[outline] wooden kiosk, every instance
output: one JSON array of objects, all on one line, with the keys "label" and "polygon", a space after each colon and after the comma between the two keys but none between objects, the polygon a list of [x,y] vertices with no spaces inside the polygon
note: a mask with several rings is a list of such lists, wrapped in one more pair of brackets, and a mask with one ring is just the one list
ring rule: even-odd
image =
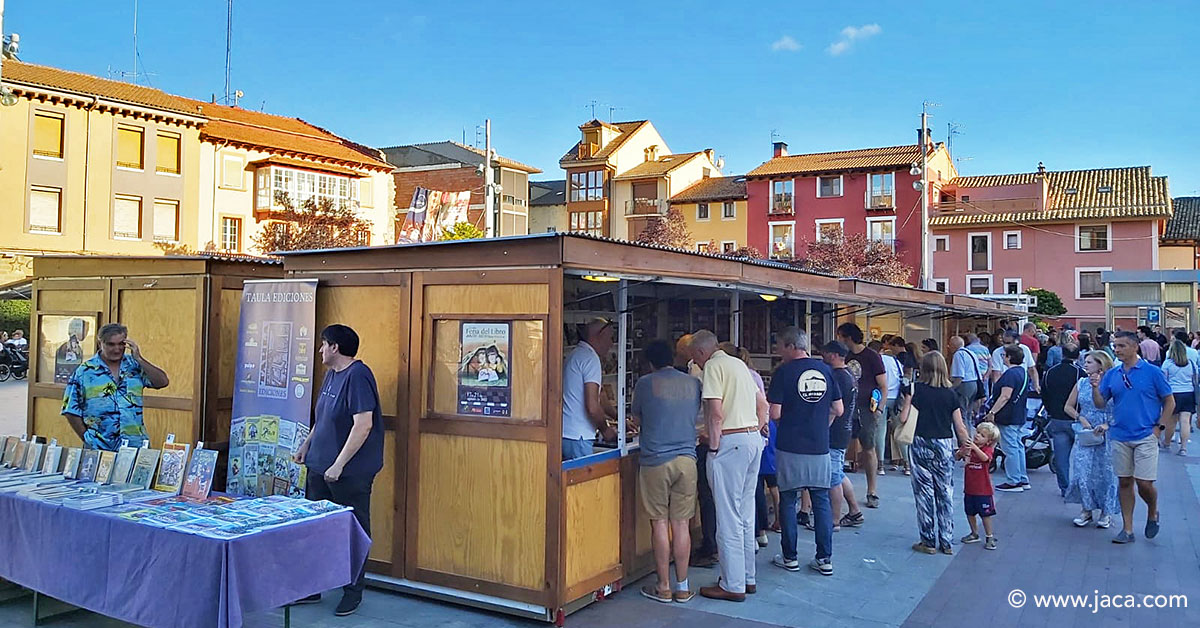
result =
[{"label": "wooden kiosk", "polygon": [[[284,253],[285,274],[293,278],[318,278],[317,326],[343,322],[357,330],[362,340],[359,357],[372,368],[378,381],[386,426],[385,465],[374,486],[370,567],[376,585],[552,622],[652,571],[649,525],[636,494],[637,444],[626,436],[564,466],[561,454],[561,363],[574,340],[574,325],[593,315],[610,315],[618,326],[617,356],[609,356],[604,388],[623,418],[629,390],[639,370],[638,348],[650,339],[706,327],[738,344],[740,335],[757,347],[756,366],[769,370],[771,337],[784,324],[796,324],[829,338],[841,303],[868,306],[881,296],[846,289],[837,278],[799,272],[777,263],[744,261],[572,235],[547,234],[487,240]],[[511,325],[509,415],[483,416],[461,413],[458,374],[462,361],[460,330],[465,322],[497,322]],[[900,289],[887,295],[894,308],[913,308],[929,316],[945,304],[945,294]]]}]

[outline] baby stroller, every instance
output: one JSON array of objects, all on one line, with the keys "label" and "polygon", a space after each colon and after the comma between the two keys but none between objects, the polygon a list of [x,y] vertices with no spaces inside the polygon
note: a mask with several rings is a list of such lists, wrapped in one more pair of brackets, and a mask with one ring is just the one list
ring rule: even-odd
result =
[{"label": "baby stroller", "polygon": [[[1049,464],[1051,472],[1057,472],[1053,449],[1053,440],[1047,429],[1050,420],[1040,400],[1029,400],[1038,402],[1032,417],[1032,428],[1029,434],[1025,435],[1021,439],[1025,454],[1027,470],[1033,470]],[[995,448],[993,459],[989,467],[989,472],[994,472],[1002,467],[1004,456],[1004,452],[999,448]]]},{"label": "baby stroller", "polygon": [[11,345],[0,346],[0,382],[6,381],[11,377],[18,379],[23,379],[27,376],[28,366],[28,359],[25,354],[15,347]]}]

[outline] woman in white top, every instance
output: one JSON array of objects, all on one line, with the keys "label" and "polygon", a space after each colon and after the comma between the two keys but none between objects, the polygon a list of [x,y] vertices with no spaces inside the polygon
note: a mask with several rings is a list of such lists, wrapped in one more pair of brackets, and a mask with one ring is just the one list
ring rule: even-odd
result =
[{"label": "woman in white top", "polygon": [[1174,397],[1175,403],[1175,413],[1168,421],[1159,446],[1168,450],[1178,423],[1180,432],[1180,447],[1177,453],[1182,456],[1187,455],[1187,445],[1190,434],[1191,418],[1196,409],[1196,401],[1194,392],[1198,374],[1197,365],[1190,361],[1184,344],[1177,339],[1172,341],[1162,368]]}]

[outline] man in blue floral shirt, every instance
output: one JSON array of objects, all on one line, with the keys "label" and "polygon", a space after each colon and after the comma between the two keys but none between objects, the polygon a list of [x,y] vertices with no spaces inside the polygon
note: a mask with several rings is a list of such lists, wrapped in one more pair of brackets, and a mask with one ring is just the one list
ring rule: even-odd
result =
[{"label": "man in blue floral shirt", "polygon": [[65,388],[62,413],[87,448],[116,451],[124,438],[130,446],[139,447],[148,439],[143,420],[143,388],[164,388],[170,383],[167,374],[142,356],[139,345],[127,338],[127,328],[119,323],[109,323],[98,331],[100,349],[97,354],[80,365],[71,377]]}]

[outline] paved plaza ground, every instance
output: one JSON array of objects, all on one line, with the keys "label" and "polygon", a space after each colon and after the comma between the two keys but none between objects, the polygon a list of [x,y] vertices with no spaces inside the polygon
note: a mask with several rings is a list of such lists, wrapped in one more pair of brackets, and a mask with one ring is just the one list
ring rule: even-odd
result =
[{"label": "paved plaza ground", "polygon": [[[1171,455],[1160,458],[1160,489],[1163,531],[1154,541],[1142,538],[1145,510],[1137,511],[1137,542],[1121,547],[1109,542],[1115,530],[1079,529],[1070,524],[1077,508],[1061,503],[1053,477],[1045,467],[1030,474],[1035,489],[1021,494],[998,494],[997,551],[985,551],[981,545],[957,546],[954,557],[917,555],[909,549],[917,534],[909,479],[897,473],[880,478],[881,508],[867,511],[864,527],[835,534],[834,575],[826,578],[808,570],[790,574],[768,564],[778,549],[778,535],[770,534],[771,546],[758,553],[758,593],[740,604],[697,598],[687,605],[657,603],[641,597],[636,585],[567,617],[567,627],[700,628],[778,626],[837,626],[873,628],[939,626],[1103,627],[1137,625],[1158,628],[1200,626],[1200,460]],[[372,589],[356,615],[344,619],[332,616],[338,593],[329,594],[322,604],[295,608],[293,625],[318,628],[342,626],[385,628],[429,626],[535,628],[539,623]],[[1187,609],[1035,609],[1032,595],[1094,593],[1113,595],[1182,594],[1192,598]],[[28,598],[0,603],[0,628],[29,626],[30,602]],[[66,628],[126,626],[83,611],[51,620],[48,625]],[[247,625],[257,628],[282,626],[281,612],[249,616]],[[691,578],[694,588],[715,581],[713,569],[694,569]],[[1012,590],[1020,589],[1030,598],[1023,608],[1013,608],[1007,601]],[[801,536],[801,556],[812,556],[811,533]],[[965,520],[957,507],[956,537],[966,533]],[[865,493],[862,474],[852,476],[860,495]]]},{"label": "paved plaza ground", "polygon": [[0,383],[0,435],[22,435],[26,430],[27,400],[27,380],[16,380],[11,378],[7,381]]}]

